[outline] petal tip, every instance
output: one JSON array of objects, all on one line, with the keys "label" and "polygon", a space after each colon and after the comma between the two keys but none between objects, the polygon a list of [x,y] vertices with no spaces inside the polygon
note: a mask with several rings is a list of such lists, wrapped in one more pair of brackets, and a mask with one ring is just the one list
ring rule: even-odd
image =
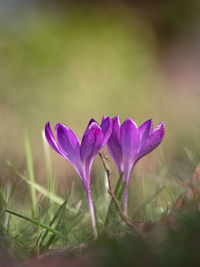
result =
[{"label": "petal tip", "polygon": [[103,115],[102,119],[102,123],[107,117],[105,115]]},{"label": "petal tip", "polygon": [[58,127],[59,128],[61,126],[65,126],[60,123],[57,123],[55,126],[55,132],[57,136]]},{"label": "petal tip", "polygon": [[113,120],[120,120],[120,116],[118,115],[114,117],[113,116]]},{"label": "petal tip", "polygon": [[48,133],[52,131],[51,130],[50,122],[48,121],[45,126],[45,133],[46,139],[48,134]]},{"label": "petal tip", "polygon": [[127,118],[129,119],[125,120],[123,124],[133,126],[137,129],[138,129],[138,127],[136,123],[132,118]]},{"label": "petal tip", "polygon": [[92,121],[88,128],[88,130],[90,130],[94,128],[102,130],[101,129],[101,128],[96,121]]},{"label": "petal tip", "polygon": [[114,125],[118,125],[119,129],[121,124],[120,122],[120,118],[118,114],[117,116],[113,117],[112,120],[112,124]]},{"label": "petal tip", "polygon": [[45,128],[50,127],[50,121],[47,121],[45,125]]},{"label": "petal tip", "polygon": [[154,132],[157,131],[161,132],[160,133],[160,143],[163,139],[165,134],[165,125],[163,121],[161,121],[156,128]]},{"label": "petal tip", "polygon": [[165,125],[163,121],[159,124],[161,124],[161,137],[163,140],[163,138],[165,134]]}]

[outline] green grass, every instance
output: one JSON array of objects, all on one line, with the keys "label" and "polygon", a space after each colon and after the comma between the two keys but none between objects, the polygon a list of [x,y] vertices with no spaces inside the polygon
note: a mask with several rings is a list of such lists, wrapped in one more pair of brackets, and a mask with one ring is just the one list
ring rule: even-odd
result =
[{"label": "green grass", "polygon": [[[182,227],[185,237],[189,238],[185,224],[190,223],[191,231],[199,231],[195,223],[199,218],[196,203],[191,203],[179,213],[175,212],[174,218],[177,222],[178,228],[166,228],[160,219],[163,216],[171,216],[172,208],[179,195],[186,189],[177,182],[182,178],[180,166],[176,166],[175,170],[169,166],[162,167],[154,174],[136,172],[130,188],[129,215],[133,220],[151,223],[150,230],[137,231],[129,227],[121,220],[114,203],[107,191],[107,185],[104,180],[105,172],[100,161],[96,161],[94,165],[95,172],[91,174],[98,176],[92,184],[92,189],[97,221],[97,228],[99,236],[93,247],[94,242],[90,223],[86,197],[80,181],[75,177],[64,197],[59,195],[59,180],[55,178],[52,171],[50,153],[44,141],[45,170],[45,183],[41,184],[35,179],[30,140],[26,131],[24,136],[25,144],[26,170],[21,174],[10,161],[6,162],[16,178],[3,184],[0,189],[0,205],[1,209],[0,226],[0,234],[1,238],[0,249],[5,251],[6,255],[16,261],[22,262],[30,258],[61,247],[66,248],[62,254],[70,256],[72,252],[76,257],[77,249],[86,243],[86,252],[93,256],[96,252],[99,257],[101,264],[111,264],[108,266],[120,266],[119,262],[127,265],[132,255],[128,248],[129,243],[137,252],[144,254],[144,257],[150,257],[152,262],[156,261],[159,266],[167,266],[163,260],[165,256],[165,250],[172,254],[171,247],[174,242],[179,242],[179,237]],[[121,201],[124,187],[121,183],[123,175],[118,179],[112,175],[112,181],[117,199]],[[22,188],[27,188],[25,195],[26,202],[20,200],[20,192],[16,189],[19,182]],[[192,158],[193,166],[188,162],[189,173],[194,171],[194,158]],[[180,249],[179,254],[175,257],[178,262],[184,250]],[[111,255],[106,252],[101,256],[101,252],[106,246]],[[169,263],[173,262],[173,255],[170,254]],[[139,259],[133,259],[138,265]],[[159,249],[158,245],[159,241],[162,245]],[[178,187],[178,194],[174,193]],[[171,230],[176,231],[173,236]],[[152,233],[148,238],[148,231]],[[191,211],[188,213],[188,206]],[[193,224],[197,229],[193,229]]]}]

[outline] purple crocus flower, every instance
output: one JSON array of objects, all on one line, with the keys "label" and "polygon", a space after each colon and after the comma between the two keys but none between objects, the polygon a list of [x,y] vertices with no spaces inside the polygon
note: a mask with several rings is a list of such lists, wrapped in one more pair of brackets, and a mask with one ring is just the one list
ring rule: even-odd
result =
[{"label": "purple crocus flower", "polygon": [[69,161],[75,169],[79,175],[85,189],[88,201],[91,222],[95,238],[97,237],[96,225],[95,220],[93,205],[91,196],[90,185],[90,173],[92,164],[95,157],[98,153],[101,150],[108,140],[112,131],[112,121],[109,117],[105,118],[100,127],[94,119],[91,119],[83,135],[81,143],[79,141],[76,135],[69,128],[64,125],[59,123],[55,127],[55,138],[51,130],[49,121],[45,127],[45,135],[48,142],[53,149],[60,155]]},{"label": "purple crocus flower", "polygon": [[139,160],[144,156],[152,151],[162,142],[165,132],[164,123],[161,121],[153,132],[153,124],[152,120],[148,120],[142,124],[139,128],[133,120],[129,117],[120,127],[120,121],[119,116],[112,119],[113,127],[111,135],[107,143],[107,148],[118,169],[119,174],[124,173],[123,182],[127,182],[124,190],[123,201],[123,206],[124,212],[127,216],[128,189],[129,184],[131,175],[134,167]]}]

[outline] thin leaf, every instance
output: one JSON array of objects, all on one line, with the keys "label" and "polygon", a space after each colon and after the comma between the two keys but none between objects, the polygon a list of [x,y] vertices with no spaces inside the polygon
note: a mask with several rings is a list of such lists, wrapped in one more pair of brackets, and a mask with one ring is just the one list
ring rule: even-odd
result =
[{"label": "thin leaf", "polygon": [[[61,212],[62,211],[63,211],[67,203],[68,199],[66,199],[63,203],[58,209],[54,216],[49,225],[51,227],[54,223],[58,217]],[[42,238],[40,242],[40,247],[41,247],[48,233],[47,229],[42,237]],[[58,226],[57,224],[56,228]]]},{"label": "thin leaf", "polygon": [[[58,238],[59,237],[54,234],[52,235],[51,236],[44,247],[43,248],[41,252],[45,251],[46,250],[54,243],[54,245]],[[56,230],[57,230],[63,217],[63,212],[62,215],[60,217],[56,226]]]},{"label": "thin leaf", "polygon": [[23,219],[32,223],[44,229],[48,230],[48,231],[61,237],[64,237],[63,234],[54,229],[49,226],[38,221],[34,219],[32,219],[17,213],[9,210],[5,209],[5,212],[9,212],[8,213]]},{"label": "thin leaf", "polygon": [[9,166],[13,169],[16,174],[27,183],[29,184],[36,190],[46,197],[50,199],[60,205],[64,202],[64,199],[58,196],[51,192],[50,192],[46,189],[37,183],[32,181],[28,180],[26,176],[17,171],[17,170],[9,161],[7,162]]},{"label": "thin leaf", "polygon": [[122,172],[116,185],[114,193],[117,197],[117,195],[122,184],[122,180],[124,175],[124,172]]},{"label": "thin leaf", "polygon": [[139,217],[142,212],[146,207],[146,206],[150,204],[154,199],[155,198],[165,189],[166,190],[165,186],[162,187],[158,190],[152,195],[143,203],[141,207],[139,207],[137,211],[135,213],[132,218],[134,219],[132,220],[135,220]]},{"label": "thin leaf", "polygon": [[[33,163],[32,158],[31,146],[30,144],[27,130],[25,130],[24,133],[24,142],[26,157],[26,162],[28,175],[28,179],[33,183],[35,182],[34,173]],[[36,218],[37,216],[37,205],[36,196],[36,192],[34,187],[30,186],[30,192],[32,207],[32,214],[33,218]]]},{"label": "thin leaf", "polygon": [[120,190],[119,191],[116,196],[116,197],[119,202],[122,198],[123,192],[126,185],[126,180],[121,186]]},{"label": "thin leaf", "polygon": [[7,199],[4,192],[0,186],[0,198],[2,202],[2,203],[5,207],[7,204]]}]

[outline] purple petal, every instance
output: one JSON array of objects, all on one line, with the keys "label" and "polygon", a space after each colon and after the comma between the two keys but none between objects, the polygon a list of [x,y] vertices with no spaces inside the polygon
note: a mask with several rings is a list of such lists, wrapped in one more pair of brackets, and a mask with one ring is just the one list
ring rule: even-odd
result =
[{"label": "purple petal", "polygon": [[47,122],[45,126],[45,135],[47,140],[49,144],[56,152],[62,156],[63,156],[61,152],[58,147],[57,143],[53,134],[51,130],[50,123],[51,122]]},{"label": "purple petal", "polygon": [[80,156],[83,161],[87,160],[90,161],[93,159],[100,150],[102,148],[104,140],[104,135],[101,128],[100,127],[96,122],[92,122],[86,130],[83,136],[81,143],[80,152]]},{"label": "purple petal", "polygon": [[116,165],[120,174],[123,170],[122,169],[122,153],[120,137],[120,121],[119,116],[117,116],[112,119],[112,132],[110,137],[107,143],[107,147],[108,151]]},{"label": "purple petal", "polygon": [[124,163],[124,168],[129,166],[125,166],[125,165],[129,164],[130,165],[134,164],[135,159],[140,145],[140,137],[137,125],[136,124],[133,120],[129,118],[122,124],[121,129],[120,136],[121,134],[121,142],[123,159]]},{"label": "purple petal", "polygon": [[88,130],[90,126],[93,122],[97,123],[95,119],[94,121],[93,117],[92,120],[91,118],[86,129],[86,132]]},{"label": "purple petal", "polygon": [[112,119],[111,121],[110,117],[105,118],[105,116],[103,116],[101,126],[102,131],[104,135],[104,143],[105,145],[110,137],[112,130]]},{"label": "purple petal", "polygon": [[146,141],[149,136],[152,132],[153,128],[153,123],[151,119],[149,120],[148,120],[141,125],[138,130],[139,130],[140,138],[140,149]]},{"label": "purple petal", "polygon": [[56,136],[58,141],[58,145],[60,149],[66,157],[71,163],[75,163],[79,161],[80,159],[80,148],[79,141],[75,134],[68,128],[64,125],[60,124],[57,124],[55,128]]},{"label": "purple petal", "polygon": [[164,124],[162,121],[156,128],[153,132],[146,140],[146,141],[141,148],[141,149],[138,154],[137,159],[137,161],[142,157],[154,150],[162,141],[164,137],[165,133],[165,129]]}]

